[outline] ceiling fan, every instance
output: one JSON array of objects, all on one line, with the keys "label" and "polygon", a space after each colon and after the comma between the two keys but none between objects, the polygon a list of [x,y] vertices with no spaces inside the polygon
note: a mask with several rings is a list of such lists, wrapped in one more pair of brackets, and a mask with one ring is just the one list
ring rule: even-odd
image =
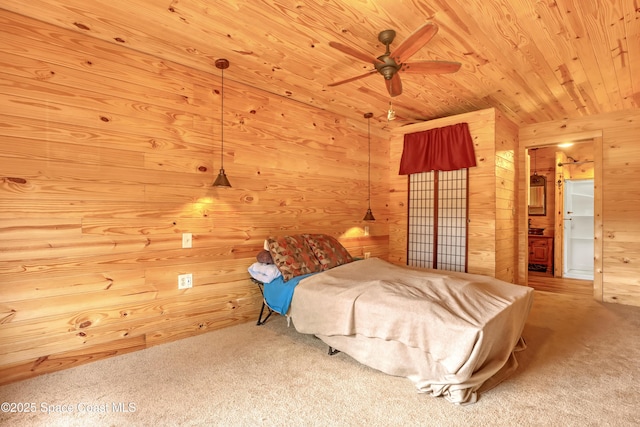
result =
[{"label": "ceiling fan", "polygon": [[430,60],[426,61],[405,62],[415,53],[433,38],[438,30],[438,26],[432,22],[427,22],[416,30],[391,52],[390,45],[395,38],[396,34],[394,30],[385,30],[379,33],[378,40],[386,46],[386,52],[377,58],[353,48],[336,42],[330,42],[329,45],[338,50],[356,58],[373,64],[374,68],[364,74],[340,81],[331,83],[327,86],[331,87],[355,81],[378,72],[384,77],[388,93],[393,97],[402,94],[402,83],[399,73],[428,74],[443,74],[457,72],[462,65],[458,62]]}]

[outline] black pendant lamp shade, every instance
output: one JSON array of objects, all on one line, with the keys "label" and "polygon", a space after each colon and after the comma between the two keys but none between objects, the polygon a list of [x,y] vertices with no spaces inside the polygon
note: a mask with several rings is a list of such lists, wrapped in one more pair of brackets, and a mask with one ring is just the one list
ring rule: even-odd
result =
[{"label": "black pendant lamp shade", "polygon": [[214,187],[231,187],[231,185],[228,179],[224,170],[224,168],[221,168],[218,175],[215,180],[213,184]]},{"label": "black pendant lamp shade", "polygon": [[370,150],[371,146],[370,135],[370,119],[374,114],[370,112],[364,114],[364,118],[368,119],[368,208],[366,213],[363,219],[365,221],[376,221],[372,213],[370,204],[371,196],[371,181],[370,177],[371,163],[371,155]]},{"label": "black pendant lamp shade", "polygon": [[362,219],[365,221],[375,221],[375,219],[370,208],[368,208],[364,218]]},{"label": "black pendant lamp shade", "polygon": [[224,126],[223,118],[224,108],[224,70],[229,67],[229,61],[226,59],[217,59],[215,62],[215,67],[221,70],[221,116],[220,120],[221,128],[221,167],[218,175],[213,184],[214,187],[232,187],[225,173],[223,162],[224,150],[224,138],[223,134]]}]

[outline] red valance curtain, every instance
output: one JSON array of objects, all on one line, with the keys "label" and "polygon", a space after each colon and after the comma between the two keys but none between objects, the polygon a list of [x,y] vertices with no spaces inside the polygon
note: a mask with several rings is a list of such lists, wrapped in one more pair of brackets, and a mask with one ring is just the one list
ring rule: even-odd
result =
[{"label": "red valance curtain", "polygon": [[404,135],[404,146],[400,164],[399,176],[435,170],[450,171],[476,166],[476,161],[473,144],[467,122]]}]

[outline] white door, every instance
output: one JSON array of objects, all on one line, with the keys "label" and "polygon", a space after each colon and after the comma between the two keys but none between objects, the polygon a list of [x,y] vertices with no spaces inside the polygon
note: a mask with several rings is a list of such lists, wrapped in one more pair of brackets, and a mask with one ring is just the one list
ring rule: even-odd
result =
[{"label": "white door", "polygon": [[594,273],[594,179],[571,180],[567,179],[564,183],[564,250],[563,258],[564,264],[563,277],[581,279],[593,280]]}]

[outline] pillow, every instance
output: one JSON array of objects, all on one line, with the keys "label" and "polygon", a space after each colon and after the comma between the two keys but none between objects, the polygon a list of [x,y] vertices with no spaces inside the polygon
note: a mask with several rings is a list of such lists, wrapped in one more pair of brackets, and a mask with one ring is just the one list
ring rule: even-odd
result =
[{"label": "pillow", "polygon": [[256,258],[258,262],[266,264],[273,264],[273,260],[269,251],[267,250],[262,250],[257,254]]},{"label": "pillow", "polygon": [[291,235],[293,236],[273,237],[267,239],[270,253],[274,263],[278,268],[282,275],[284,283],[294,277],[298,276],[322,271],[322,267],[309,246],[306,239],[301,235]]},{"label": "pillow", "polygon": [[323,234],[304,234],[305,239],[313,251],[314,254],[319,261],[324,271],[346,263],[352,262],[353,258],[340,242],[335,238],[329,235]]},{"label": "pillow", "polygon": [[275,279],[281,276],[281,274],[277,267],[273,264],[267,264],[256,262],[249,267],[248,271],[253,278],[263,283],[269,283]]}]

